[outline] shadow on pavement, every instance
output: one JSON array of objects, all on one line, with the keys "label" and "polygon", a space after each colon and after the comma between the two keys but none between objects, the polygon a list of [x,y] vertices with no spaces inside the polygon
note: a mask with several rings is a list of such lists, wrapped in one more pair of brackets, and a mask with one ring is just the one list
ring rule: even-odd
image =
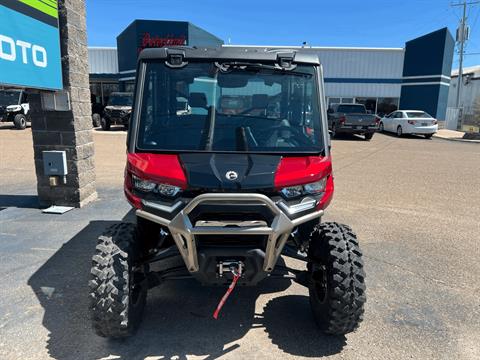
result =
[{"label": "shadow on pavement", "polygon": [[[110,340],[99,337],[92,330],[88,309],[88,284],[91,261],[97,238],[114,221],[93,221],[59,249],[28,281],[44,310],[43,325],[49,332],[49,338],[46,345],[49,355],[58,359],[95,359],[112,355],[120,359],[142,359],[148,356],[183,359],[190,355],[206,356],[211,360],[233,352],[241,346],[237,341],[244,337],[250,329],[264,329],[271,341],[284,352],[298,356],[319,357],[340,352],[345,344],[345,338],[325,337],[316,327],[312,318],[307,296],[294,295],[280,296],[268,302],[262,314],[255,314],[255,305],[258,295],[283,291],[291,285],[289,280],[271,280],[257,287],[237,288],[226,304],[218,321],[212,319],[213,310],[225,291],[224,287],[203,287],[193,280],[167,282],[149,291],[143,322],[135,336],[124,340]],[[262,344],[253,344],[251,348],[262,348]]]},{"label": "shadow on pavement", "polygon": [[[16,129],[15,124],[14,126],[13,122],[11,123],[0,123],[0,131],[3,130],[7,130],[24,131],[22,130]],[[31,128],[31,123],[29,122],[27,122],[27,127],[25,128]]]},{"label": "shadow on pavement", "polygon": [[346,133],[338,133],[333,139],[332,137],[332,141],[363,141],[365,142],[364,136],[363,135],[359,135]]},{"label": "shadow on pavement", "polygon": [[106,131],[101,128],[102,127],[96,127],[92,129],[96,132],[102,133],[115,132],[122,132],[126,133],[126,131],[127,131],[123,125],[112,125],[109,130]]},{"label": "shadow on pavement", "polygon": [[0,208],[14,207],[19,208],[39,208],[38,197],[37,195],[4,195],[0,194]]},{"label": "shadow on pavement", "polygon": [[413,139],[427,141],[427,140],[431,140],[434,138],[426,139],[423,135],[405,134],[404,134],[400,137],[397,136],[396,133],[384,131],[385,132],[378,132],[378,133],[389,137],[393,137],[399,139]]}]

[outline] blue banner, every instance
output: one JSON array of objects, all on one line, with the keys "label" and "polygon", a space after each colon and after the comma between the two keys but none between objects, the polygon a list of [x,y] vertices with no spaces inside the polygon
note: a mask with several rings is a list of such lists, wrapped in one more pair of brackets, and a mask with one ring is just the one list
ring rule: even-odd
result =
[{"label": "blue banner", "polygon": [[4,5],[11,2],[0,0],[0,85],[11,85],[20,87],[59,90],[63,88],[59,32],[57,19],[17,2],[15,10]]}]

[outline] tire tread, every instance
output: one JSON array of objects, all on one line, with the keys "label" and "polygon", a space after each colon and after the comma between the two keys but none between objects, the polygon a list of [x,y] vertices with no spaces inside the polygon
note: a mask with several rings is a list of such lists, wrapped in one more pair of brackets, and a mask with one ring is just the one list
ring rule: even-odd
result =
[{"label": "tire tread", "polygon": [[89,283],[90,291],[90,307],[94,329],[98,335],[105,337],[125,337],[130,335],[134,332],[136,325],[136,319],[129,318],[130,274],[130,267],[135,254],[136,229],[134,224],[124,223],[111,225],[99,238],[95,253],[92,258],[91,279]]},{"label": "tire tread", "polygon": [[[328,290],[327,308],[326,323],[319,324],[326,333],[334,335],[345,334],[356,330],[363,319],[366,296],[365,275],[362,255],[355,233],[348,226],[336,223],[322,223],[315,228],[311,235],[312,241],[318,240],[317,244],[313,244],[311,256],[315,261],[327,262],[327,266],[331,273],[327,272]],[[326,247],[322,250],[319,242],[326,242]]]}]

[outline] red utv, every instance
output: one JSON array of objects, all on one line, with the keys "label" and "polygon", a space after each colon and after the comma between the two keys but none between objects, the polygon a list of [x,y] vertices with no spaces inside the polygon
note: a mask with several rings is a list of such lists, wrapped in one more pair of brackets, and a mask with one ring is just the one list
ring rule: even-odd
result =
[{"label": "red utv", "polygon": [[[140,55],[133,112],[128,135],[128,156],[125,174],[125,195],[135,210],[137,222],[116,224],[99,237],[93,261],[91,287],[91,309],[95,331],[104,337],[124,337],[132,334],[140,323],[148,289],[167,280],[193,278],[205,285],[230,285],[214,314],[215,319],[235,285],[253,286],[262,281],[286,276],[278,273],[279,269],[289,271],[289,277],[308,287],[313,317],[321,329],[330,334],[344,334],[355,330],[362,319],[366,299],[362,255],[355,233],[347,226],[335,223],[322,223],[321,219],[332,198],[334,189],[322,70],[317,56],[301,51],[227,47],[215,49],[176,47],[144,50]],[[292,269],[277,264],[281,255],[305,261],[305,270]],[[153,264],[166,264],[173,257],[181,257],[183,266],[153,271]]]}]

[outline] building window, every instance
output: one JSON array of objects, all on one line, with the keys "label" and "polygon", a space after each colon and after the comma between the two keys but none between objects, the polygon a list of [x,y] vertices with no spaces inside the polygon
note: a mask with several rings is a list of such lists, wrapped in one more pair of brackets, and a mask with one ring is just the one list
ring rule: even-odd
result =
[{"label": "building window", "polygon": [[335,104],[341,103],[341,99],[339,98],[334,97],[330,97],[329,99],[328,97],[328,106],[332,106],[330,105]]},{"label": "building window", "polygon": [[377,109],[377,98],[371,98],[361,97],[357,97],[355,100],[355,102],[359,104],[363,104],[365,106],[366,110],[373,114],[375,114]]},{"label": "building window", "polygon": [[377,107],[377,113],[380,117],[381,116],[388,114],[398,109],[399,103],[399,98],[378,98]]},{"label": "building window", "polygon": [[345,97],[347,98],[342,98],[341,101],[341,103],[345,103],[343,104],[347,103],[350,104],[354,102],[354,99],[350,97]]},{"label": "building window", "polygon": [[111,82],[90,82],[90,89],[92,97],[92,103],[95,99],[95,103],[106,105],[109,97],[112,92],[119,92],[119,84]]},{"label": "building window", "polygon": [[135,84],[134,82],[128,82],[126,83],[125,84],[125,92],[132,92],[132,93],[134,92],[134,88]]}]

